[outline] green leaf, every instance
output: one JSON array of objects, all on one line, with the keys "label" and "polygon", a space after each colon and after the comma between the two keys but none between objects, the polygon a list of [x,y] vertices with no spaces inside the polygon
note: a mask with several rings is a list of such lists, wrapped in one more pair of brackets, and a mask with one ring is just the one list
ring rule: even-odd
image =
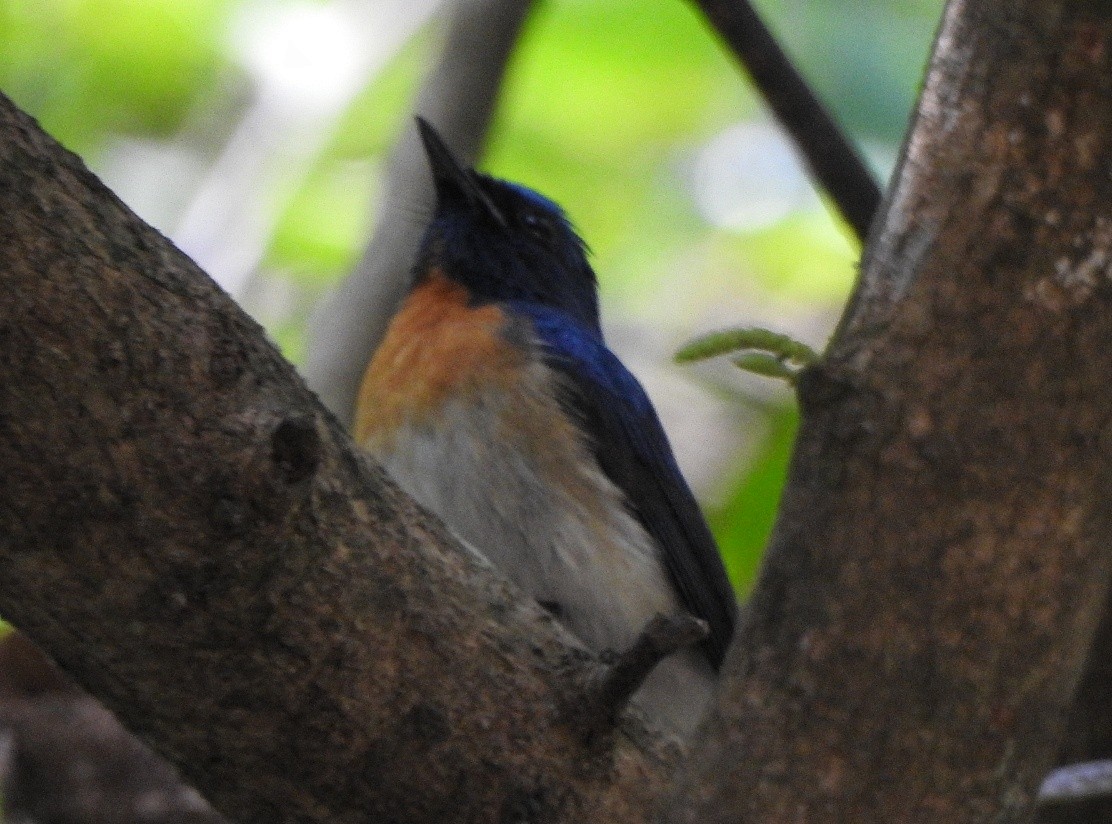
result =
[{"label": "green leaf", "polygon": [[766,353],[780,362],[790,361],[801,366],[809,365],[818,359],[818,355],[811,347],[784,334],[761,328],[752,327],[711,333],[696,339],[682,347],[675,356],[676,362],[688,362],[702,360],[743,350],[755,350]]},{"label": "green leaf", "polygon": [[782,360],[764,353],[747,353],[731,359],[742,370],[763,376],[782,379],[793,385],[796,383],[797,370],[786,365]]}]

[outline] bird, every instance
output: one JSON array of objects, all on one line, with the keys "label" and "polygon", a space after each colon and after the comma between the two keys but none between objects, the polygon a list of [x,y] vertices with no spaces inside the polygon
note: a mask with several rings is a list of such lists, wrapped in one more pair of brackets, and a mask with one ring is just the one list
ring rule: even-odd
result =
[{"label": "bird", "polygon": [[666,434],[643,387],[606,345],[601,327],[597,281],[585,245],[561,206],[530,188],[461,165],[431,124],[416,118],[435,189],[435,206],[415,257],[410,288],[367,367],[356,404],[354,434],[357,444],[378,461],[402,488],[548,610],[590,649],[600,654],[627,650],[653,616],[688,613],[706,621],[710,631],[699,645],[668,657],[654,669],[632,699],[662,728],[683,736],[693,730],[707,706],[737,618],[737,601],[712,534],[676,462]]}]

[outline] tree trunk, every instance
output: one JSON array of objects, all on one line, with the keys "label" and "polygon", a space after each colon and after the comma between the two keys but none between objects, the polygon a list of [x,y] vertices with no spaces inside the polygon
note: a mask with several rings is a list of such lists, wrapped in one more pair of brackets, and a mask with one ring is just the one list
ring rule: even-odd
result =
[{"label": "tree trunk", "polygon": [[1027,821],[1034,791],[1056,755],[1065,717],[1107,594],[1112,530],[1112,387],[1109,352],[1112,335],[1112,177],[1112,5],[1087,2],[953,0],[947,9],[918,113],[888,202],[865,259],[861,285],[826,358],[801,381],[803,423],[769,556],[728,667],[730,682],[672,806],[672,822]]},{"label": "tree trunk", "polygon": [[180,768],[223,813],[238,821],[644,821],[678,754],[631,723],[611,735],[588,712],[599,665],[571,644],[544,612],[457,544],[367,461],[253,323],[195,265],[134,216],[81,165],[0,95],[0,607],[1,613],[52,654],[73,677]]}]

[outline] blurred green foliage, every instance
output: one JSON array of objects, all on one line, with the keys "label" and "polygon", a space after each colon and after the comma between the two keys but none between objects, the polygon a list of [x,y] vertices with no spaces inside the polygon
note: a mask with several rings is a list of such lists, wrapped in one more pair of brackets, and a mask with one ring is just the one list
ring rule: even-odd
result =
[{"label": "blurred green foliage", "polygon": [[110,135],[123,132],[168,133],[180,125],[187,112],[217,80],[222,60],[221,35],[230,3],[224,0],[77,0],[4,0],[0,5],[0,89],[47,125],[50,132],[68,147],[84,155],[101,151]]},{"label": "blurred green foliage", "polygon": [[[496,174],[531,184],[565,205],[593,248],[609,316],[637,316],[675,345],[701,328],[751,324],[784,330],[821,348],[852,282],[858,249],[818,200],[800,201],[763,224],[714,226],[693,197],[690,169],[706,142],[735,122],[767,117],[749,85],[688,2],[673,0],[543,0],[514,59],[484,166]],[[0,0],[0,88],[95,169],[122,138],[187,143],[200,157],[215,155],[239,114],[251,81],[228,34],[242,0]],[[279,216],[262,263],[263,274],[295,292],[295,309],[265,322],[295,356],[312,301],[353,266],[366,239],[377,203],[382,158],[404,121],[413,92],[438,42],[436,27],[418,32],[354,102]],[[838,117],[875,157],[895,157],[941,8],[941,0],[768,0],[757,4]],[[765,425],[747,452],[755,456],[731,473],[710,516],[736,584],[748,587],[771,525],[795,427],[795,413],[785,395],[775,402],[753,397],[749,382],[728,385],[729,402],[762,413]],[[284,4],[273,0],[256,5],[278,12]],[[753,433],[726,433],[742,440]]]},{"label": "blurred green foliage", "polygon": [[709,522],[721,546],[729,575],[739,591],[746,591],[753,583],[761,555],[772,529],[798,423],[798,414],[794,405],[770,408],[767,418],[768,427],[754,458],[733,480],[733,490],[724,502],[710,508],[707,513]]}]

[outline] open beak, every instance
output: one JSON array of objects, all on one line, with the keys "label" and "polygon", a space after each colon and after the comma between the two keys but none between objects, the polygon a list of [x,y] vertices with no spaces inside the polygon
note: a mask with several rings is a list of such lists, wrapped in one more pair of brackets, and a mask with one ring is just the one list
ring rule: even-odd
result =
[{"label": "open beak", "polygon": [[501,226],[507,226],[505,218],[481,188],[473,172],[461,165],[429,122],[418,115],[416,121],[429,163],[438,200],[462,197],[473,207],[482,208]]}]

